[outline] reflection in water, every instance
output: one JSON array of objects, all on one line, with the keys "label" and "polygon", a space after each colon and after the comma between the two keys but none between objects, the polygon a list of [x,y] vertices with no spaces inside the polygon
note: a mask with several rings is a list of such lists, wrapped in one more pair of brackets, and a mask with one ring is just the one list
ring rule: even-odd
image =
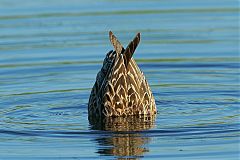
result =
[{"label": "reflection in water", "polygon": [[98,153],[101,155],[107,155],[119,157],[124,158],[130,158],[142,156],[145,152],[148,152],[148,149],[145,148],[145,146],[150,140],[150,138],[146,135],[147,134],[140,131],[147,130],[153,127],[155,119],[155,115],[149,116],[141,116],[118,117],[112,118],[112,117],[104,119],[105,120],[100,121],[89,119],[89,121],[91,125],[91,129],[96,130],[112,131],[113,134],[106,136],[102,136],[99,138],[95,139],[95,140],[99,145]]}]

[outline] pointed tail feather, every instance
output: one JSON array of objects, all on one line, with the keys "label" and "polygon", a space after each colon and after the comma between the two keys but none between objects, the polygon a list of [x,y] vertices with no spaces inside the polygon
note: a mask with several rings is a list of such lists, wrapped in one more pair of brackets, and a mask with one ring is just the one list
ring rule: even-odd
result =
[{"label": "pointed tail feather", "polygon": [[133,40],[133,41],[130,42],[125,51],[123,54],[124,58],[124,60],[126,68],[127,68],[128,64],[130,61],[133,55],[133,54],[137,47],[140,41],[140,33],[138,33]]},{"label": "pointed tail feather", "polygon": [[117,57],[120,53],[121,55],[122,49],[123,48],[121,44],[111,30],[110,32],[109,30],[109,37],[110,41],[112,44],[117,54]]}]

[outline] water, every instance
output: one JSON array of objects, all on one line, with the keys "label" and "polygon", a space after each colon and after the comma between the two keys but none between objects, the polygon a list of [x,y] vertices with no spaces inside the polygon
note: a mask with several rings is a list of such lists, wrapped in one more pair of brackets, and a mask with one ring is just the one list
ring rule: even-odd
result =
[{"label": "water", "polygon": [[[150,159],[227,159],[232,160],[239,159],[239,66],[238,25],[238,2],[233,0],[207,0],[199,1],[187,0],[157,1],[153,0],[145,1],[81,1],[73,0],[69,1],[57,0],[48,1],[44,0],[34,1],[0,0],[0,142],[0,159],[119,159],[123,158]],[[101,124],[90,125],[88,121],[87,105],[90,91],[105,54],[112,48],[108,39],[108,30],[113,30],[125,47],[138,31],[142,33],[142,40],[134,57],[147,78],[154,94],[159,112],[155,117],[146,117],[123,119],[111,119]]]}]

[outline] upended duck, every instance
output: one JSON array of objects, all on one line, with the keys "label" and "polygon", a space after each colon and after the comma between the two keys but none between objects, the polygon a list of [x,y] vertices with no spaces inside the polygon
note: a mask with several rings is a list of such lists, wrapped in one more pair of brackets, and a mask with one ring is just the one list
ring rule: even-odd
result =
[{"label": "upended duck", "polygon": [[140,41],[140,33],[138,33],[132,41],[128,45],[125,50],[114,34],[110,30],[109,35],[110,41],[116,51],[112,50],[108,52],[103,62],[103,66],[97,75],[96,80],[91,92],[88,105],[88,114],[90,119],[97,119],[107,117],[131,116],[136,115],[152,115],[157,112],[156,107],[155,101],[152,93],[147,81],[143,73],[139,68],[132,56],[138,45]]}]

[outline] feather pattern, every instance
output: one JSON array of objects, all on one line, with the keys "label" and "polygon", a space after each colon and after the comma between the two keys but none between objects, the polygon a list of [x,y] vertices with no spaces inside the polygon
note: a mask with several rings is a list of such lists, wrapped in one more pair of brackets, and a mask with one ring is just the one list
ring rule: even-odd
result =
[{"label": "feather pattern", "polygon": [[156,107],[154,98],[150,88],[146,79],[143,73],[139,68],[135,61],[132,57],[140,41],[140,33],[138,33],[134,39],[129,44],[125,50],[117,39],[110,30],[109,37],[111,42],[115,50],[109,52],[104,60],[102,68],[97,75],[96,81],[92,89],[88,105],[89,118],[96,118],[125,116],[134,115],[152,115],[156,113]]}]

